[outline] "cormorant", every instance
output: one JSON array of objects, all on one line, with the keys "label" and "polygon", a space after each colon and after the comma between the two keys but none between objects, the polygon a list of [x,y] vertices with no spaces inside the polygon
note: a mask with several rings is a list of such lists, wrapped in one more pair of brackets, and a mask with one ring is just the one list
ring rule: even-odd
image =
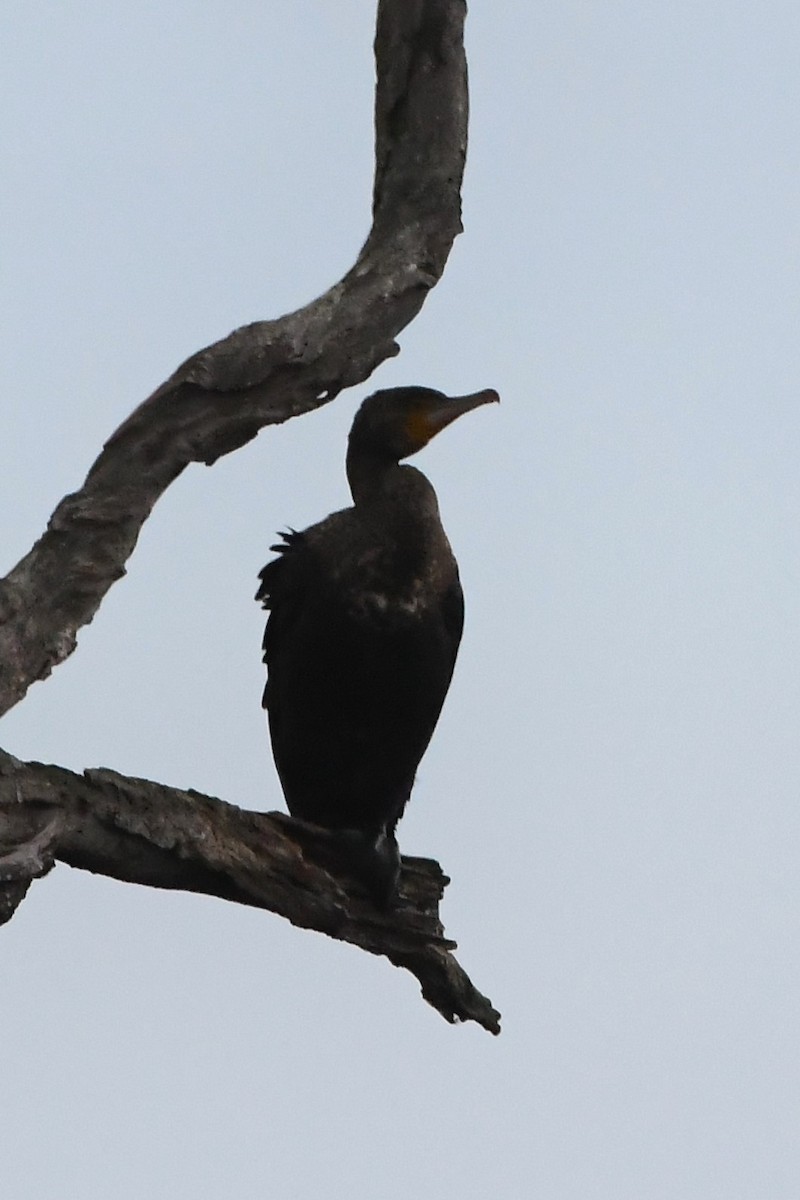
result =
[{"label": "cormorant", "polygon": [[412,466],[398,465],[459,416],[500,397],[491,389],[455,398],[422,386],[380,390],[366,399],[358,410],[349,436],[346,469],[354,504],[301,532],[289,531],[273,549],[280,555],[262,569],[257,597],[269,612],[262,648],[268,674],[264,697],[276,765],[290,814],[337,832],[351,866],[379,903],[389,904],[394,896],[401,861],[394,831],[411,793],[418,764],[430,741],[449,686],[462,633],[463,599],[457,564],[440,521],[436,493],[426,477]]}]

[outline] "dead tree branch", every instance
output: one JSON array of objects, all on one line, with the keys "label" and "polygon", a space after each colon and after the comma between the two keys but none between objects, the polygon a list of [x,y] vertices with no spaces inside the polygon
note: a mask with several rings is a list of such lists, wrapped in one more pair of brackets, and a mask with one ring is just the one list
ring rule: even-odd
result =
[{"label": "dead tree branch", "polygon": [[[0,584],[0,716],[21,700],[32,683],[45,677],[75,649],[77,630],[92,620],[111,584],[122,576],[143,525],[163,491],[192,462],[211,463],[248,442],[264,427],[311,410],[367,378],[382,361],[398,352],[395,338],[419,311],[428,292],[440,278],[460,223],[460,188],[466,152],[467,82],[463,44],[464,0],[379,0],[376,39],[376,158],[372,230],[351,271],[322,297],[279,319],[254,322],[192,356],[126,419],[107,442],[80,489],[61,500],[40,540]],[[446,880],[436,862],[404,858],[398,909],[381,914],[341,872],[333,840],[322,831],[277,814],[245,812],[217,799],[99,770],[79,776],[56,766],[23,764],[0,751],[0,923],[10,918],[32,882],[58,861],[134,883],[201,892],[274,911],[298,925],[347,941],[413,972],[431,1004],[449,1020],[474,1020],[496,1034],[500,1016],[474,987],[453,957],[437,913]]]},{"label": "dead tree branch", "polygon": [[467,113],[466,65],[463,44],[464,0],[380,0],[376,37],[376,161],[372,230],[352,270],[329,291],[305,307],[281,318],[247,325],[191,357],[132,414],[110,438],[79,491],[61,500],[40,540],[0,584],[0,716],[20,700],[33,682],[44,678],[75,649],[77,630],[91,621],[108,589],[123,573],[142,526],[160,495],[190,462],[211,463],[252,439],[262,427],[304,413],[334,398],[344,388],[363,382],[382,361],[398,352],[394,338],[410,322],[441,275],[460,224],[460,187],[466,151]]},{"label": "dead tree branch", "polygon": [[0,750],[0,923],[10,918],[32,880],[47,873],[57,861],[129,882],[208,894],[275,912],[301,927],[320,931],[406,968],[419,979],[424,997],[450,1022],[471,1020],[498,1034],[500,1018],[488,999],[478,992],[452,954],[456,944],[446,939],[437,908],[448,881],[435,861],[404,858],[397,907],[388,913],[377,909],[355,881],[345,875],[334,841],[323,831],[283,815],[245,811],[217,799],[104,770],[88,771],[82,776],[56,766],[20,762]]}]

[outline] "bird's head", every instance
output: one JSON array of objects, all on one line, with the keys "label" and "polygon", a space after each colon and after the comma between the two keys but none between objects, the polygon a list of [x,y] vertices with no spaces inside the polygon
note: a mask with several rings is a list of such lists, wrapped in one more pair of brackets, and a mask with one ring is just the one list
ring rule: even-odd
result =
[{"label": "bird's head", "polygon": [[499,395],[491,388],[467,395],[451,397],[437,390],[417,386],[381,390],[368,397],[357,412],[350,434],[350,451],[363,451],[397,462],[414,454],[425,446],[434,436],[460,416],[485,404],[499,401]]}]

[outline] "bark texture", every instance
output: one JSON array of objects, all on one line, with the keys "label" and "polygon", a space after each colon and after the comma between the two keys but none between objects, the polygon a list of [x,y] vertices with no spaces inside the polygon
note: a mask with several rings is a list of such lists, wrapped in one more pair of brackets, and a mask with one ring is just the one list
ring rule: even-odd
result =
[{"label": "bark texture", "polygon": [[417,976],[425,999],[450,1022],[472,1020],[498,1034],[500,1015],[474,986],[453,956],[455,943],[446,938],[437,911],[447,881],[437,863],[421,858],[404,858],[397,907],[387,912],[378,910],[347,872],[328,833],[279,813],[248,812],[211,797],[121,775],[109,770],[88,770],[81,776],[57,766],[21,762],[0,750],[0,923],[11,918],[32,880],[47,873],[57,861],[125,881],[208,894],[276,912],[298,926],[319,931],[386,958]]},{"label": "bark texture", "polygon": [[[212,463],[251,440],[263,427],[309,411],[333,399],[342,389],[363,382],[382,361],[398,352],[395,336],[411,321],[442,274],[454,239],[460,230],[460,189],[466,153],[467,79],[463,44],[464,0],[380,0],[376,36],[376,158],[372,228],[355,264],[341,282],[297,312],[245,326],[189,358],[111,435],[80,489],[59,502],[42,537],[0,584],[0,716],[21,700],[32,683],[45,677],[75,649],[77,631],[91,620],[112,584],[122,576],[144,522],[161,494],[190,462]],[[141,884],[198,891],[269,909],[300,925],[351,942],[415,973],[429,1002],[449,1020],[473,1020],[498,1033],[500,1017],[457,965],[438,918],[438,903],[447,881],[436,862],[404,858],[399,909],[380,914],[340,872],[334,845],[324,832],[278,814],[247,813],[221,801],[98,770],[79,776],[58,767],[21,763],[0,751],[0,923],[12,916],[32,881],[60,862]]]}]

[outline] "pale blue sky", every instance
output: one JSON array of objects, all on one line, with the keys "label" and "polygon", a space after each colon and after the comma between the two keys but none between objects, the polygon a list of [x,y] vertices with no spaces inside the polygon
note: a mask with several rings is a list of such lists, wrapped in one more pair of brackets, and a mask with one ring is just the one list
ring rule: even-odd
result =
[{"label": "pale blue sky", "polygon": [[[36,886],[0,939],[0,1077],[6,1097],[0,1144],[8,1200],[171,1200],[234,1197],[484,1200],[796,1200],[800,1192],[800,888],[797,388],[800,377],[800,7],[787,1],[473,3],[467,26],[473,114],[461,236],[442,282],[372,384],[423,383],[456,392],[494,385],[504,402],[460,422],[416,460],[434,481],[467,591],[467,631],[451,696],[399,835],[405,851],[436,856],[453,879],[443,911],[465,967],[504,1013],[503,1036],[448,1026],[419,999],[416,982],[382,962],[266,915],[201,897],[159,894],[60,868]],[[0,548],[7,567],[30,547],[60,496],[78,485],[106,435],[188,354],[246,321],[279,315],[320,293],[350,266],[369,226],[373,5],[349,1],[112,3],[6,1],[0,20],[2,342],[7,387],[0,481]],[[75,768],[104,765],[266,809],[281,805],[260,707],[262,618],[251,596],[275,529],[309,523],[347,501],[342,462],[351,413],[369,386],[261,437],[211,470],[190,468],[159,504],[128,567],[69,661],[6,719],[0,742],[13,753]]]}]

